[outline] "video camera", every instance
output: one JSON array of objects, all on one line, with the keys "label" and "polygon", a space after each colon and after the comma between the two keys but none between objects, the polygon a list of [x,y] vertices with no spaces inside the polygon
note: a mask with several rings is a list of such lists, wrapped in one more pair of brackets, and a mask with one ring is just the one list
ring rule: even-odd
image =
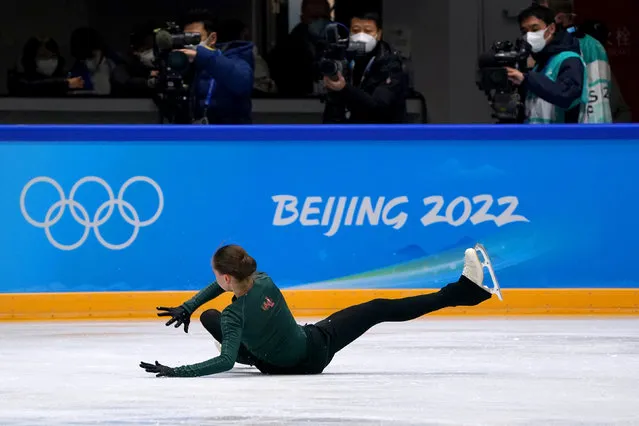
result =
[{"label": "video camera", "polygon": [[350,41],[350,32],[348,28],[342,24],[333,22],[329,22],[322,32],[320,37],[316,44],[318,55],[317,65],[319,72],[322,77],[326,76],[335,81],[338,79],[338,73],[345,75],[349,69],[348,64],[351,59],[356,56],[366,54],[365,43],[355,42]]},{"label": "video camera", "polygon": [[523,112],[524,104],[519,93],[519,88],[509,81],[505,67],[523,70],[527,69],[527,61],[531,53],[530,44],[519,38],[514,44],[509,41],[498,41],[493,44],[490,51],[479,56],[478,62],[477,85],[480,90],[484,91],[494,112],[493,117],[502,122],[516,122]]},{"label": "video camera", "polygon": [[173,22],[167,22],[166,27],[155,30],[154,43],[154,52],[159,74],[157,79],[156,88],[162,123],[165,117],[172,123],[186,124],[191,122],[190,105],[190,83],[187,77],[191,68],[187,55],[177,49],[193,48],[200,43],[201,37],[199,33],[183,33],[180,27]]}]

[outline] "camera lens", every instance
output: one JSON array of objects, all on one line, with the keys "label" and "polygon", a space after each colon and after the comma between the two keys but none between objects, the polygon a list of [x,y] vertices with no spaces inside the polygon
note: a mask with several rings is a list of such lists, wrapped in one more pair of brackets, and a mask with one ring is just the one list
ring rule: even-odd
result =
[{"label": "camera lens", "polygon": [[188,33],[184,33],[184,41],[185,45],[198,45],[201,41],[201,35],[198,33],[190,33],[186,32]]},{"label": "camera lens", "polygon": [[338,65],[335,61],[329,60],[322,60],[319,65],[319,69],[321,74],[328,77],[332,77],[338,74],[339,70],[339,66]]}]

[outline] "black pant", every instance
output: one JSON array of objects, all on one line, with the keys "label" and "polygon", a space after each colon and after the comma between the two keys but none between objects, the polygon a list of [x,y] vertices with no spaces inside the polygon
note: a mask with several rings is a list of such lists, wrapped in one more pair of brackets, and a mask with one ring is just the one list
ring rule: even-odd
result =
[{"label": "black pant", "polygon": [[[201,313],[200,320],[205,329],[221,344],[223,340],[223,335],[221,327],[221,312],[211,309]],[[236,361],[237,363],[249,365],[254,365],[256,360],[255,358],[244,345],[240,345]]]},{"label": "black pant", "polygon": [[[399,299],[378,299],[346,308],[311,326],[306,326],[310,344],[309,352],[326,352],[322,354],[311,353],[303,366],[287,369],[283,369],[260,362],[242,345],[238,354],[237,362],[256,366],[263,372],[277,374],[319,373],[329,364],[335,354],[359,337],[372,327],[383,322],[403,322],[415,319],[427,314],[447,307],[462,306],[475,306],[490,298],[490,294],[462,276],[458,282],[447,285],[438,292]],[[207,310],[201,316],[202,324],[220,343],[223,339],[220,322],[221,314],[215,310]]]}]

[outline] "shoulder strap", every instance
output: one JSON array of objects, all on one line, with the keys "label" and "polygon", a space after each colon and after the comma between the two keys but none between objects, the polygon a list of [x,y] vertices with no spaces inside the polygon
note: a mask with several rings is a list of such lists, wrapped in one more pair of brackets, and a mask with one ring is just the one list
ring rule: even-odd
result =
[{"label": "shoulder strap", "polygon": [[559,67],[564,60],[571,58],[577,58],[582,59],[580,55],[575,52],[569,51],[564,51],[552,57],[548,62],[546,66],[546,68],[548,68]]}]

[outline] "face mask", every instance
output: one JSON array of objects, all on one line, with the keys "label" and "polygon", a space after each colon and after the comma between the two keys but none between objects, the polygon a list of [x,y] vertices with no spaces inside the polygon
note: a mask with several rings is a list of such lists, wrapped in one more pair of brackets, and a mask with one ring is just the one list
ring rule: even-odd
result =
[{"label": "face mask", "polygon": [[84,61],[87,68],[90,72],[94,72],[97,68],[97,62],[93,59],[88,59]]},{"label": "face mask", "polygon": [[199,44],[200,45],[206,47],[210,47],[210,37],[205,38],[207,39],[202,40]]},{"label": "face mask", "polygon": [[376,38],[366,33],[360,32],[361,33],[354,34],[350,36],[350,41],[353,43],[363,44],[365,47],[365,52],[368,53],[372,52],[375,48],[378,42]]},{"label": "face mask", "polygon": [[52,58],[50,59],[42,59],[36,61],[36,68],[39,73],[46,76],[50,76],[54,73],[58,66],[58,58]]},{"label": "face mask", "polygon": [[154,67],[154,53],[152,49],[148,49],[148,50],[143,51],[138,54],[141,63],[150,68]]},{"label": "face mask", "polygon": [[95,72],[98,68],[99,66],[102,62],[103,57],[100,55],[101,56],[96,56],[96,57],[85,60],[85,64],[90,72]]},{"label": "face mask", "polygon": [[526,40],[531,46],[532,52],[537,53],[543,50],[546,45],[546,41],[544,38],[546,30],[547,29],[543,29],[535,32],[528,32],[526,35]]}]

